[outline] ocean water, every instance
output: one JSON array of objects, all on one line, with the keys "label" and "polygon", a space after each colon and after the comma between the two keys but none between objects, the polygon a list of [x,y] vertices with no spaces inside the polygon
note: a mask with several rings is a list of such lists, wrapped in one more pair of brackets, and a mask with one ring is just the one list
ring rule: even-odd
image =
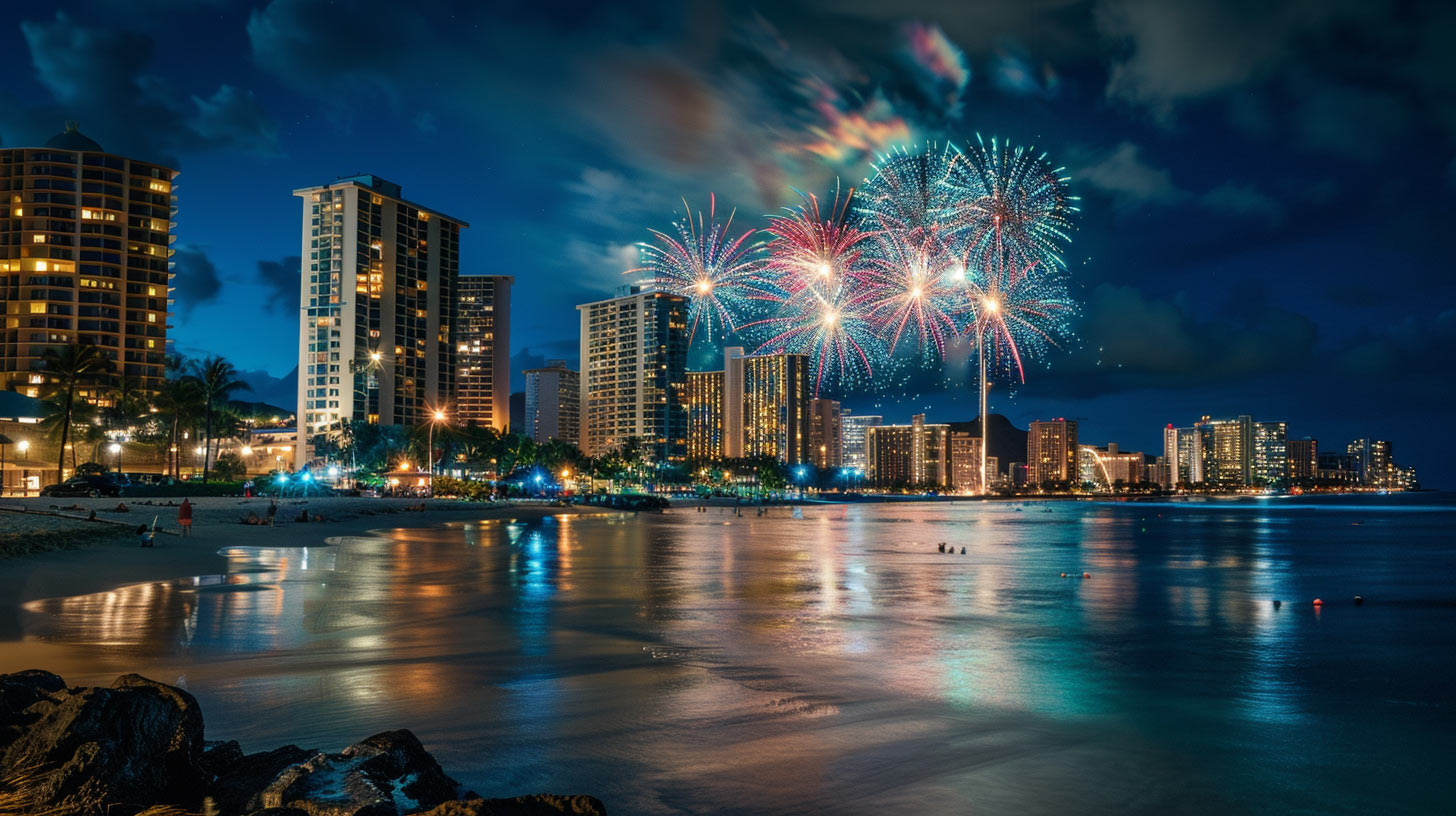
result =
[{"label": "ocean water", "polygon": [[486,796],[542,791],[594,793],[616,814],[903,813],[1450,813],[1449,773],[1456,751],[1456,505],[1446,493],[1405,496],[1141,503],[955,503],[774,508],[765,516],[675,510],[660,516],[564,517],[531,523],[459,523],[431,530],[387,530],[321,548],[230,550],[229,573],[32,603],[21,614],[25,642],[1,654],[42,655],[75,682],[106,682],[125,670],[184,685],[202,701],[210,738],[237,738],[251,751],[290,742],[334,749],[383,729],[411,727],[454,777]]}]

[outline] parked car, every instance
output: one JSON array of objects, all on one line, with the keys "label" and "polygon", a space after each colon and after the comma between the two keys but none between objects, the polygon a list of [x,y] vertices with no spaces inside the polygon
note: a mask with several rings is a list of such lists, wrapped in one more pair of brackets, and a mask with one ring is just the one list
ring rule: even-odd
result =
[{"label": "parked car", "polygon": [[49,485],[42,489],[40,495],[44,497],[120,497],[122,488],[115,481],[103,476],[75,476],[62,483]]}]

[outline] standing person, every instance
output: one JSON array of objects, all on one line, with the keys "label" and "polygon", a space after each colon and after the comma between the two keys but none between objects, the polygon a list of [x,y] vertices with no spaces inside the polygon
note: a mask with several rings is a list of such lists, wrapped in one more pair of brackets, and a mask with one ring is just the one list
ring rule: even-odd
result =
[{"label": "standing person", "polygon": [[178,510],[178,522],[181,529],[181,535],[184,537],[190,537],[190,533],[193,520],[193,508],[188,498],[185,497]]}]

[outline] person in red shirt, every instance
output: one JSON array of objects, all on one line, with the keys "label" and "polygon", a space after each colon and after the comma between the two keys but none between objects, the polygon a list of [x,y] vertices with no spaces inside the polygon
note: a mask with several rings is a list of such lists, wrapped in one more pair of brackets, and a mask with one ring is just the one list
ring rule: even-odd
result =
[{"label": "person in red shirt", "polygon": [[178,510],[178,521],[181,531],[182,537],[189,537],[193,519],[193,508],[188,499],[185,497]]}]

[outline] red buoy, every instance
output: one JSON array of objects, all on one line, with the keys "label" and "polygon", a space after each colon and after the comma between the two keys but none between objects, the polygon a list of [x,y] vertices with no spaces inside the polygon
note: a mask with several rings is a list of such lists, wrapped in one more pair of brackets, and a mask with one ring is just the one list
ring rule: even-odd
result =
[{"label": "red buoy", "polygon": [[1085,579],[1090,579],[1090,576],[1091,577],[1089,572],[1084,572],[1082,576]]},{"label": "red buoy", "polygon": [[1323,602],[1321,599],[1317,598],[1313,600],[1313,606],[1322,606]]}]

